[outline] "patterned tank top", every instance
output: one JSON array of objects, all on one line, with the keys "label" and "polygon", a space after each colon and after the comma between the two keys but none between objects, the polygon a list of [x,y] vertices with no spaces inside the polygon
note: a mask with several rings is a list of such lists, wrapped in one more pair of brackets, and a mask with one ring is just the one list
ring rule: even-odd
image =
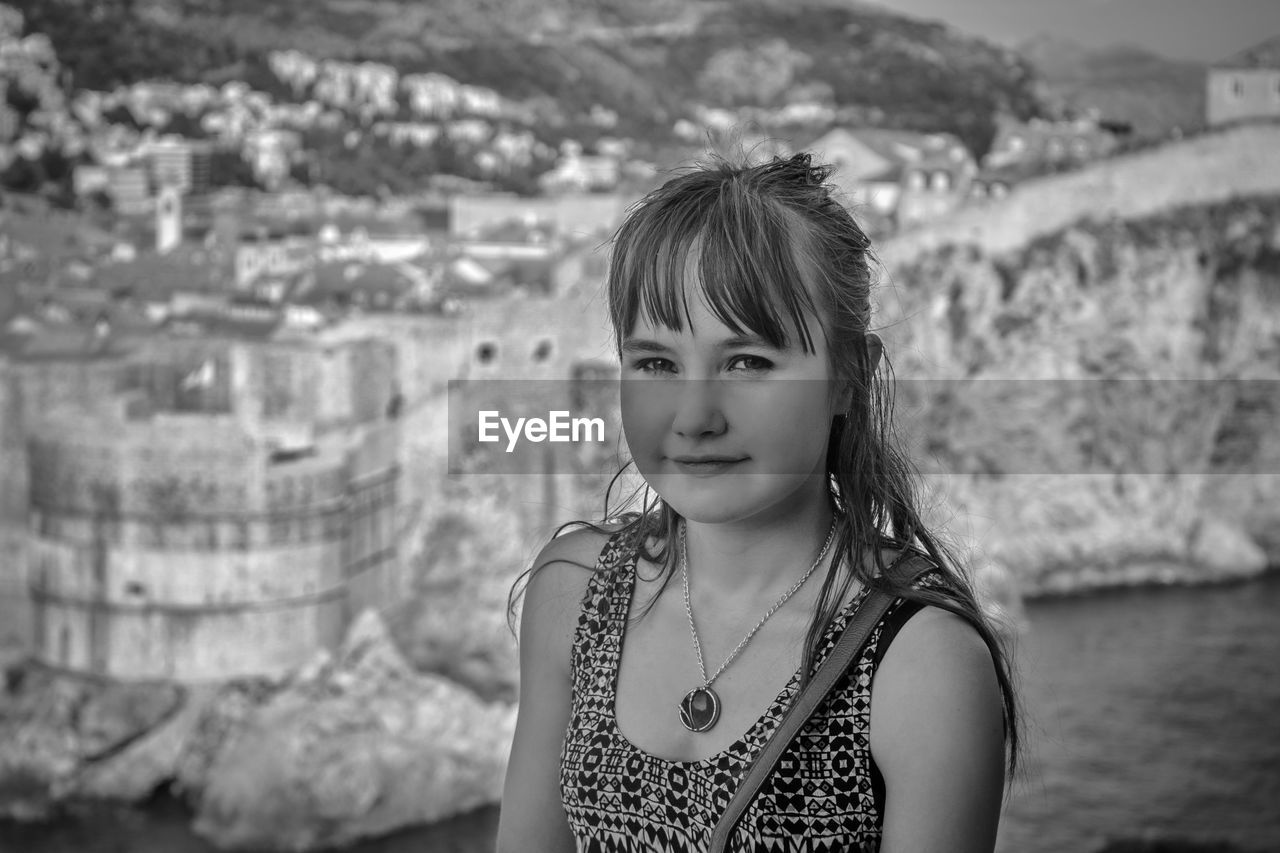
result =
[{"label": "patterned tank top", "polygon": [[[620,733],[615,716],[616,685],[625,627],[635,583],[636,550],[634,540],[619,532],[607,541],[585,594],[571,652],[573,696],[570,720],[561,756],[561,795],[579,853],[651,852],[680,853],[706,850],[714,824],[725,809],[752,760],[776,728],[799,687],[798,671],[751,728],[727,749],[705,760],[676,761],[657,758],[635,747]],[[861,656],[805,725],[744,814],[729,845],[729,851],[877,851],[883,815],[883,781],[872,760],[869,741],[871,681],[877,665],[894,633],[920,605],[898,599],[873,631]],[[819,660],[826,658],[844,626],[866,596],[865,588],[840,612],[826,634]],[[918,583],[938,583],[937,573],[927,573]]]}]

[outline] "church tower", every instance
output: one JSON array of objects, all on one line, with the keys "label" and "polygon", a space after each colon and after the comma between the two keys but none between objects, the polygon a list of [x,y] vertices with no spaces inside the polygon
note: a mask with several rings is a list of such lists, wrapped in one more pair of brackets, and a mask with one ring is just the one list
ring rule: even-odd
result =
[{"label": "church tower", "polygon": [[172,184],[160,187],[156,203],[156,250],[158,254],[165,254],[177,247],[182,242],[182,196],[180,187]]}]

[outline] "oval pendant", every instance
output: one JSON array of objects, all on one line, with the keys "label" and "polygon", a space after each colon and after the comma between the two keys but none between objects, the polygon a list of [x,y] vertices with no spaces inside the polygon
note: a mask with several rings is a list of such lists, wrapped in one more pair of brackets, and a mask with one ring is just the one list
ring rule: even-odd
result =
[{"label": "oval pendant", "polygon": [[720,712],[720,702],[718,697],[708,685],[691,690],[683,699],[680,704],[680,715],[682,723],[692,732],[703,732],[711,729],[718,720]]}]

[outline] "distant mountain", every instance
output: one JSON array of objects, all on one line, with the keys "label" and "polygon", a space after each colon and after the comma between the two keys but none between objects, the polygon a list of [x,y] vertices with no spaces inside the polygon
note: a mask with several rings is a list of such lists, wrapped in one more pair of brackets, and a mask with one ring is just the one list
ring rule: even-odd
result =
[{"label": "distant mountain", "polygon": [[1280,68],[1280,35],[1276,35],[1252,47],[1213,65],[1226,65],[1238,67],[1261,67]]},{"label": "distant mountain", "polygon": [[1050,99],[1077,110],[1097,108],[1105,119],[1131,123],[1140,136],[1165,136],[1176,127],[1186,131],[1203,126],[1205,111],[1205,64],[1165,58],[1136,46],[1124,45],[1102,48],[1089,48],[1057,36],[1038,36],[1020,45],[1018,49],[1042,79]]},{"label": "distant mountain", "polygon": [[980,157],[989,145],[998,110],[1025,118],[1043,112],[1030,66],[1014,52],[935,23],[915,20],[850,0],[412,0],[7,0],[26,14],[29,30],[47,33],[78,87],[101,88],[153,77],[183,81],[243,79],[262,89],[273,84],[263,59],[268,51],[293,48],[315,57],[384,62],[404,72],[435,71],[541,106],[541,114],[568,127],[598,104],[619,114],[618,132],[643,137],[669,136],[674,121],[697,107],[777,107],[802,100],[830,105],[842,121],[957,133]]}]

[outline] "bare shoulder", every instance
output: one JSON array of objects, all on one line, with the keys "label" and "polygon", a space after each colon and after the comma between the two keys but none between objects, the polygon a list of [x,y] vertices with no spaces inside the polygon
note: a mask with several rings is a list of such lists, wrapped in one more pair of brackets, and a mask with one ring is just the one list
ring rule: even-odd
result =
[{"label": "bare shoulder", "polygon": [[580,606],[602,550],[611,533],[587,528],[578,528],[557,536],[544,546],[533,561],[521,611],[522,639],[533,638],[567,651],[577,620]]},{"label": "bare shoulder", "polygon": [[926,606],[906,621],[890,645],[874,677],[872,688],[872,747],[883,752],[900,743],[918,758],[925,753],[926,741],[953,742],[958,739],[971,744],[1002,744],[1003,707],[994,658],[978,631],[964,618],[937,607]]},{"label": "bare shoulder", "polygon": [[535,572],[552,565],[572,565],[589,571],[593,570],[603,547],[611,534],[617,531],[617,527],[606,527],[599,529],[587,527],[579,527],[567,531],[549,541],[540,551],[533,564]]},{"label": "bare shoulder", "polygon": [[923,689],[924,685],[935,684],[946,690],[985,684],[996,685],[996,668],[989,649],[976,629],[961,617],[938,607],[924,607],[904,624],[886,652],[877,672],[877,682],[888,685],[916,685],[916,689]]},{"label": "bare shoulder", "polygon": [[994,658],[977,630],[964,618],[928,605],[908,619],[890,644],[872,682],[870,743],[872,754],[886,781],[886,802],[881,850],[887,853],[944,849],[966,853],[989,853],[994,847],[1004,780],[1003,706]]},{"label": "bare shoulder", "polygon": [[556,598],[565,595],[574,595],[575,601],[581,598],[596,567],[601,553],[614,528],[597,529],[582,527],[567,531],[549,541],[540,551],[532,563],[528,594],[539,599]]},{"label": "bare shoulder", "polygon": [[885,654],[882,667],[888,667],[887,672],[895,672],[904,668],[916,673],[940,671],[973,673],[990,670],[994,677],[994,663],[989,649],[976,629],[962,617],[939,607],[926,606],[905,622]]}]

